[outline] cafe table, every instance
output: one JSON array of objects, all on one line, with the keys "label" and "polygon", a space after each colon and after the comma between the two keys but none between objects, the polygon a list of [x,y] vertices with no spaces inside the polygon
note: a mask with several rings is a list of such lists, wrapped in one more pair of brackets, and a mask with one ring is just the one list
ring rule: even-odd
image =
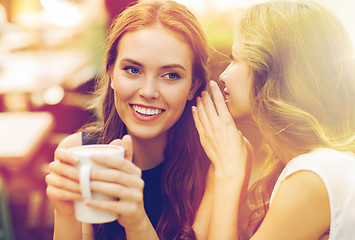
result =
[{"label": "cafe table", "polygon": [[[15,52],[4,53],[0,53],[0,95],[4,96],[4,100],[7,111],[24,111],[28,110],[28,102],[31,96],[38,96],[42,94],[47,90],[53,87],[61,87],[67,84],[71,84],[75,83],[80,86],[82,80],[79,76],[83,75],[84,70],[90,69],[90,58],[88,53],[82,50],[74,49],[62,49],[60,50],[27,50]],[[14,102],[22,102],[22,104],[16,104],[25,107],[18,107],[14,108]]]},{"label": "cafe table", "polygon": [[66,49],[64,50],[31,50],[6,53],[1,53],[0,64],[0,93],[3,94],[17,92],[25,92],[29,93],[42,91],[54,85],[60,85],[78,71],[89,64],[90,59],[87,53],[83,51],[75,49]]},{"label": "cafe table", "polygon": [[38,149],[40,148],[50,133],[54,123],[53,116],[47,112],[0,112],[0,168],[17,169],[29,162]]}]

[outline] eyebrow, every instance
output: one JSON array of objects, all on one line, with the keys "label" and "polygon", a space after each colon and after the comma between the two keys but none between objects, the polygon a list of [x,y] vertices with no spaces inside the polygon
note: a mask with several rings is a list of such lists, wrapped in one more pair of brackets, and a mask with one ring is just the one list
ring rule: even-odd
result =
[{"label": "eyebrow", "polygon": [[[169,65],[165,65],[160,68],[163,69],[168,69],[179,68],[183,70],[183,71],[187,71],[186,70],[182,65],[178,64],[167,64]],[[122,62],[128,62],[135,65],[142,67],[143,67],[143,64],[140,63],[132,59],[128,58],[125,58],[120,61]]]},{"label": "eyebrow", "polygon": [[143,65],[136,61],[132,59],[126,58],[125,58],[120,61],[122,62],[128,62],[135,65],[142,67],[143,67]]},{"label": "eyebrow", "polygon": [[169,65],[165,65],[161,68],[164,69],[179,68],[183,70],[183,71],[187,71],[186,70],[182,65],[178,64],[171,64]]}]

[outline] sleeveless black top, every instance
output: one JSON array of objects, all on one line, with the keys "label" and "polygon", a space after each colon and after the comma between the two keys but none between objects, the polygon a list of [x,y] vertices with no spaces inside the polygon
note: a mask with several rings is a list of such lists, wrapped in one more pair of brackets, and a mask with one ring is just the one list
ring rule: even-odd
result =
[{"label": "sleeveless black top", "polygon": [[[146,213],[152,224],[154,228],[156,228],[163,211],[163,197],[161,187],[161,178],[164,162],[161,163],[161,164],[152,169],[142,171],[142,178],[145,184],[143,192],[144,206]],[[99,240],[108,239],[125,239],[124,228],[116,221],[111,222],[103,224],[93,224],[95,239],[101,239]],[[97,139],[93,138],[88,131],[82,131],[82,145],[95,144],[97,141]]]}]

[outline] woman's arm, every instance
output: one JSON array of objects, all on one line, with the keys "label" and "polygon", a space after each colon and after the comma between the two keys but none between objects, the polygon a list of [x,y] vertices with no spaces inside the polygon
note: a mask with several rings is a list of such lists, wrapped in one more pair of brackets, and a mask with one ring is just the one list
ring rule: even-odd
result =
[{"label": "woman's arm", "polygon": [[[245,202],[248,186],[253,158],[252,149],[248,147],[249,151],[248,153],[246,171],[242,173],[235,172],[235,176],[231,177],[226,173],[215,177],[214,184],[214,200],[211,219],[210,222],[211,227],[210,228],[209,239],[238,239],[239,234],[238,231],[238,220],[240,208]],[[250,144],[247,141],[246,144]]]},{"label": "woman's arm", "polygon": [[54,218],[55,216],[54,225],[54,232],[53,239],[56,240],[63,240],[67,239],[80,240],[82,239],[81,224],[81,223],[76,220],[74,216],[70,216],[58,213],[57,209],[55,211]]},{"label": "woman's arm", "polygon": [[262,240],[305,239],[319,239],[329,230],[330,224],[330,210],[328,194],[325,185],[319,176],[312,172],[308,171],[300,171],[291,175],[281,182],[280,186],[276,193],[269,210],[265,218],[260,227],[252,238],[254,240],[262,239]]},{"label": "woman's arm", "polygon": [[211,213],[213,201],[214,193],[214,169],[213,165],[211,165],[208,172],[206,180],[206,187],[201,203],[197,212],[193,227],[196,237],[199,240],[204,240],[208,238],[208,232],[210,224]]},{"label": "woman's arm", "polygon": [[193,108],[193,114],[196,126],[200,135],[201,143],[214,166],[215,170],[214,179],[214,188],[212,209],[208,237],[210,239],[237,239],[238,233],[237,227],[238,225],[238,215],[239,207],[248,178],[251,167],[249,160],[248,144],[236,126],[228,110],[221,92],[219,88],[215,82],[211,81],[211,92],[214,98],[215,107],[208,93],[204,93],[201,100],[198,101],[197,108]]},{"label": "woman's arm", "polygon": [[49,167],[50,173],[46,176],[47,188],[47,195],[55,209],[54,220],[54,234],[53,239],[59,240],[74,239],[82,239],[82,228],[81,223],[76,220],[74,212],[73,201],[81,198],[80,189],[78,181],[78,173],[76,169],[73,165],[75,165],[77,160],[63,150],[72,147],[82,145],[81,138],[81,133],[76,133],[66,138],[59,144],[55,154],[55,158],[53,162],[51,162]]}]

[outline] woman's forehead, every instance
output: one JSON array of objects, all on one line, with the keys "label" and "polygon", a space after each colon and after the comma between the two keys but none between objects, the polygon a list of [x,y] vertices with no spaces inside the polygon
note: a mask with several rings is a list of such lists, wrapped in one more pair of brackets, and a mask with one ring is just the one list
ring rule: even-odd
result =
[{"label": "woman's forehead", "polygon": [[127,57],[144,62],[154,62],[164,64],[180,64],[185,66],[185,68],[191,69],[192,65],[192,51],[190,47],[182,37],[178,37],[180,35],[158,24],[134,31],[128,32],[123,35],[118,45],[118,59]]}]

